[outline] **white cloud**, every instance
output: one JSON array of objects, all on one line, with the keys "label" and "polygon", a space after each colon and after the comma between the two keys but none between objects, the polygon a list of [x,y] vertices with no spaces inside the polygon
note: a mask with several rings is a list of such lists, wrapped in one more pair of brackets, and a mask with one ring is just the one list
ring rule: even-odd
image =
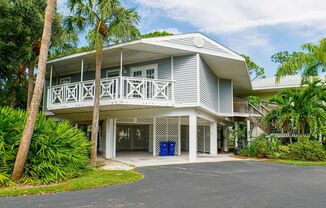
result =
[{"label": "white cloud", "polygon": [[312,25],[319,26],[319,23],[326,20],[326,0],[275,0],[271,1],[265,0],[189,0],[136,0],[140,5],[149,8],[159,9],[172,19],[189,23],[205,32],[217,34],[240,31],[248,29],[252,29],[265,26],[270,26],[283,24],[298,25]]}]

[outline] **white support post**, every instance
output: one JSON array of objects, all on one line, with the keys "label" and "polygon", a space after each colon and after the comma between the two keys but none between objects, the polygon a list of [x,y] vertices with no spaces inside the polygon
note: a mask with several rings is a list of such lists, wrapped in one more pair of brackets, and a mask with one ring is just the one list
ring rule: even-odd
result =
[{"label": "white support post", "polygon": [[178,120],[178,155],[181,155],[181,118],[179,115]]},{"label": "white support post", "polygon": [[52,86],[52,77],[53,69],[53,65],[51,65],[50,72],[50,83],[49,84],[51,88]]},{"label": "white support post", "polygon": [[152,153],[153,151],[153,156],[156,156],[156,119],[154,116],[153,121],[153,150]]},{"label": "white support post", "polygon": [[115,130],[114,125],[115,127],[114,120],[112,119],[108,119],[107,118],[105,127],[106,129],[106,140],[105,149],[106,147],[105,153],[105,157],[106,159],[111,158],[115,158],[116,155],[115,150]]},{"label": "white support post", "polygon": [[80,80],[82,83],[83,79],[84,65],[84,58],[82,58],[81,63],[81,76]]},{"label": "white support post", "polygon": [[235,121],[235,142],[234,140],[235,144],[234,143],[235,150],[238,146],[238,123],[239,122]]},{"label": "white support post", "polygon": [[228,142],[228,137],[227,139],[228,133],[228,129],[227,125],[224,129],[223,137],[224,141],[223,143],[224,145],[223,144],[224,150],[224,152],[228,152],[229,151]]},{"label": "white support post", "polygon": [[122,76],[123,78],[122,74],[123,76],[123,51],[121,47],[120,56],[120,73],[119,71],[120,79],[120,99],[123,99],[123,81]]},{"label": "white support post", "polygon": [[210,155],[217,155],[217,147],[218,149],[217,144],[217,122],[215,121],[210,123]]},{"label": "white support post", "polygon": [[250,134],[250,127],[251,129],[250,124],[250,120],[247,120],[247,142],[249,146],[250,144],[250,139],[251,141]]},{"label": "white support post", "polygon": [[189,161],[196,161],[197,157],[197,116],[195,115],[189,115]]},{"label": "white support post", "polygon": [[174,58],[175,57],[171,56],[171,74],[172,86],[171,87],[172,91],[171,98],[174,103],[174,98],[175,100],[174,95]]}]

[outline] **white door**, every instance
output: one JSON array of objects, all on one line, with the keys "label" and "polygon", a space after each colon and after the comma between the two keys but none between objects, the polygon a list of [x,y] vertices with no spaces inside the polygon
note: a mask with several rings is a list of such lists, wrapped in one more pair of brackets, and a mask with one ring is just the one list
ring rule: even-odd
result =
[{"label": "white door", "polygon": [[[132,67],[130,73],[131,73],[131,77],[136,77],[150,79],[157,79],[157,69],[158,65],[156,64],[152,64],[154,65],[149,65],[137,67]],[[154,87],[152,82],[148,80],[133,80],[133,83],[140,86],[141,84],[141,86],[139,89],[140,92],[144,97],[149,98],[153,96],[154,90],[153,92]],[[134,93],[134,97],[142,97],[136,93],[135,95]]]}]

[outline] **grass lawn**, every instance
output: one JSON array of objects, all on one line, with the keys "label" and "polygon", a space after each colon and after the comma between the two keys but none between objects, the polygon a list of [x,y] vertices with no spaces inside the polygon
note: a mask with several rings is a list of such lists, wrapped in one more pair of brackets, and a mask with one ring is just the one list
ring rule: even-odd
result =
[{"label": "grass lawn", "polygon": [[66,182],[53,185],[33,186],[26,187],[22,186],[11,186],[13,187],[0,188],[0,197],[7,196],[29,195],[32,194],[41,194],[59,192],[64,192],[69,191],[89,189],[104,186],[119,184],[133,183],[143,178],[143,175],[139,173],[134,171],[118,170],[102,170],[96,169],[98,170],[91,170],[84,173],[81,177],[77,178],[71,180]]},{"label": "grass lawn", "polygon": [[326,161],[318,162],[305,161],[301,161],[285,160],[267,160],[267,161],[279,163],[284,164],[300,166],[326,166]]}]

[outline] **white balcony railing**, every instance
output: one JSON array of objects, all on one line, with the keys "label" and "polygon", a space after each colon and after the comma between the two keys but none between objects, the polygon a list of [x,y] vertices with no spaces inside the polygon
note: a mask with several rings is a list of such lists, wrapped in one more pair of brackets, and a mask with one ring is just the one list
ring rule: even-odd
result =
[{"label": "white balcony railing", "polygon": [[[101,79],[101,87],[100,100],[101,104],[123,103],[138,104],[167,105],[172,105],[174,102],[174,81],[168,80],[150,79],[131,77],[114,77],[112,78],[107,78]],[[92,106],[94,101],[95,83],[94,79],[89,81],[84,81],[48,87],[47,102],[48,109],[55,109],[71,107],[86,106]]]}]

